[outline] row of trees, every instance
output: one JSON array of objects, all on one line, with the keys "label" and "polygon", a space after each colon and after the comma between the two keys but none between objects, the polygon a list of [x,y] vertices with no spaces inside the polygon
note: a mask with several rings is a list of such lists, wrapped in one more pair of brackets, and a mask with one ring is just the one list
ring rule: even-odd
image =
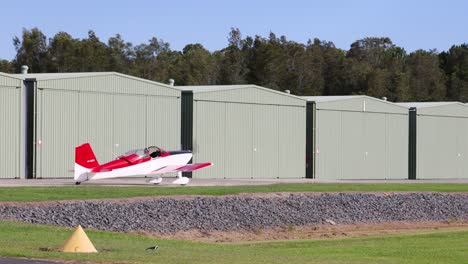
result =
[{"label": "row of trees", "polygon": [[285,36],[277,37],[273,32],[266,38],[259,36],[243,38],[239,29],[230,29],[227,47],[212,53],[199,44],[188,44],[180,51],[172,50],[169,44],[154,37],[147,43],[137,45],[124,41],[119,34],[108,39],[107,43],[102,42],[93,31],[89,31],[88,37],[83,39],[74,38],[67,33],[61,31],[49,40],[37,27],[30,30],[24,30],[21,38],[15,37],[13,41],[17,54],[13,61],[0,60],[0,72],[17,72],[21,65],[28,65],[31,72],[68,72],[115,71],[165,83],[170,78],[175,79],[177,85],[243,84],[248,83],[255,84],[278,90],[288,90],[297,95],[336,95],[365,94],[377,97],[386,97],[392,101],[437,101],[448,100],[468,102],[468,44],[454,45],[447,51],[439,53],[435,50],[418,50],[408,54],[403,48],[397,46],[388,38],[367,38],[355,41],[347,51],[335,47],[334,43],[317,39],[310,40],[305,44],[287,40]]}]

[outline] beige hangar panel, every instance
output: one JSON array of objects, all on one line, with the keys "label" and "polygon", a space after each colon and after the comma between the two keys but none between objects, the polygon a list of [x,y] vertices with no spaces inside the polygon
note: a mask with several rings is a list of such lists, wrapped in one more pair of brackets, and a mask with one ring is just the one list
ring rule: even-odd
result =
[{"label": "beige hangar panel", "polygon": [[[315,142],[314,156],[309,157],[311,158],[315,157],[313,164],[313,168],[315,171],[315,178],[324,179],[336,179],[337,175],[341,175],[342,167],[342,156],[341,151],[342,147],[341,126],[342,128],[341,117],[341,112],[337,111],[323,111],[316,115],[316,129],[314,134],[316,138]],[[308,132],[308,142],[312,142],[311,137]]]},{"label": "beige hangar panel", "polygon": [[11,76],[7,74],[0,73],[0,156],[0,178],[19,178],[20,176],[21,144],[20,140],[21,136],[21,102],[22,80]]},{"label": "beige hangar panel", "polygon": [[99,162],[104,163],[131,149],[144,147],[150,145],[156,145],[169,150],[180,148],[180,109],[181,91],[171,86],[112,72],[102,73],[25,74],[17,75],[25,79],[34,79],[36,83],[36,109],[37,113],[35,125],[35,174],[31,177],[40,178],[72,178],[74,174],[68,171],[74,168],[74,147],[85,142],[90,143]]},{"label": "beige hangar panel", "polygon": [[410,156],[410,178],[417,179],[437,179],[460,178],[468,178],[468,105],[457,102],[430,102],[426,103],[399,103],[410,108],[410,127],[414,129],[413,137],[410,136],[410,149],[412,145],[414,150]]},{"label": "beige hangar panel", "polygon": [[[282,143],[272,144],[272,142],[276,142],[284,133],[285,128],[289,128],[286,119],[282,120],[280,115],[284,116],[286,114],[281,110],[287,110],[276,106],[270,105],[253,105],[252,114],[252,124],[256,124],[253,127],[253,135],[251,144],[253,145],[252,160],[252,174],[257,178],[277,178],[281,175],[288,174],[281,170],[284,168],[288,168],[288,164],[283,164],[283,160],[293,160],[291,159],[285,159],[282,155],[283,151],[287,152]],[[301,163],[303,160],[303,155],[298,159]],[[278,116],[278,118],[271,118],[271,116]],[[271,155],[275,153],[279,153],[279,155]],[[291,168],[297,166],[293,165]],[[296,146],[290,146],[293,148]]]},{"label": "beige hangar panel", "polygon": [[311,169],[306,177],[326,180],[347,179],[407,179],[408,171],[408,108],[378,99],[366,96],[318,96],[316,97],[304,97],[308,102],[308,127],[307,134],[308,142],[308,163],[313,165]]},{"label": "beige hangar panel", "polygon": [[[289,106],[283,105],[278,107],[278,153],[279,153],[278,160],[278,164],[279,178],[305,178],[305,158],[306,146],[305,142],[306,138],[306,110],[305,108],[306,102],[304,102],[304,107]],[[272,166],[277,165],[272,162]]]},{"label": "beige hangar panel", "polygon": [[232,85],[230,86],[196,86],[178,87],[184,90],[182,104],[182,144],[184,148],[193,150],[194,155],[193,162],[214,162],[213,167],[193,172],[191,177],[198,178],[217,178],[221,179],[250,178],[256,179],[263,178],[305,178],[305,112],[306,100],[288,94],[253,85]]},{"label": "beige hangar panel", "polygon": [[[220,179],[224,178],[225,164],[226,156],[225,158],[226,141],[224,136],[226,132],[226,104],[222,102],[214,102],[198,101],[193,103],[193,116],[197,116],[197,122],[193,122],[193,138],[197,140],[193,140],[194,162],[211,162],[215,165],[202,171],[196,175],[197,178]],[[183,146],[184,149],[189,149],[192,147]],[[212,129],[205,129],[208,127]]]}]

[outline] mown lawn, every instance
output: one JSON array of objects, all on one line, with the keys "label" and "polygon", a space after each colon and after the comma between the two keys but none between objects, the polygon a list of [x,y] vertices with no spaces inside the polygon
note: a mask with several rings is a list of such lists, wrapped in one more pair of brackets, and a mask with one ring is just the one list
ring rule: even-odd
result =
[{"label": "mown lawn", "polygon": [[185,195],[221,195],[245,193],[288,192],[341,192],[346,191],[367,192],[378,191],[391,192],[395,191],[402,192],[417,192],[421,191],[442,192],[468,192],[468,184],[430,184],[426,183],[398,184],[385,183],[377,184],[352,184],[348,183],[338,184],[316,183],[295,183],[293,184],[282,184],[247,186],[227,186],[193,187],[189,186],[179,187],[167,187],[151,186],[145,187],[135,186],[131,187],[95,186],[72,186],[30,187],[0,187],[0,201],[38,201],[57,200],[80,199],[121,198],[152,196]]},{"label": "mown lawn", "polygon": [[[160,240],[139,235],[85,230],[100,253],[90,254],[63,253],[56,251],[72,232],[73,229],[8,222],[0,222],[0,256],[37,258],[126,263],[282,263],[384,263],[467,263],[468,257],[468,229],[463,231],[440,231],[428,234],[400,235],[320,240],[311,240],[268,242],[256,242],[229,244],[216,244],[169,240]],[[145,251],[146,247],[159,244],[159,249],[155,251]]]}]

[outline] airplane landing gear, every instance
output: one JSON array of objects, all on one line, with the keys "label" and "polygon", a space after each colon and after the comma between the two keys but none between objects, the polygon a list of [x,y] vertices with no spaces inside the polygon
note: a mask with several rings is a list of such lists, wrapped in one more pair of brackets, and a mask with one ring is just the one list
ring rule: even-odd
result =
[{"label": "airplane landing gear", "polygon": [[158,178],[153,178],[146,182],[153,184],[154,184],[156,185],[161,183],[162,182],[162,178],[160,177],[156,177]]}]

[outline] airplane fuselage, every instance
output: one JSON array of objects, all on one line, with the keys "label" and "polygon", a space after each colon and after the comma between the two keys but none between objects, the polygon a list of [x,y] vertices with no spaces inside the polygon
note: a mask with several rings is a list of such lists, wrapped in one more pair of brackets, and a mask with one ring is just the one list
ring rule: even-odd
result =
[{"label": "airplane fuselage", "polygon": [[192,159],[192,153],[179,153],[162,157],[139,159],[132,159],[132,157],[120,157],[117,159],[101,165],[90,170],[83,167],[78,164],[75,164],[75,171],[84,171],[75,180],[79,182],[94,179],[107,179],[120,177],[137,176],[146,176],[159,169],[168,166],[186,164]]}]

